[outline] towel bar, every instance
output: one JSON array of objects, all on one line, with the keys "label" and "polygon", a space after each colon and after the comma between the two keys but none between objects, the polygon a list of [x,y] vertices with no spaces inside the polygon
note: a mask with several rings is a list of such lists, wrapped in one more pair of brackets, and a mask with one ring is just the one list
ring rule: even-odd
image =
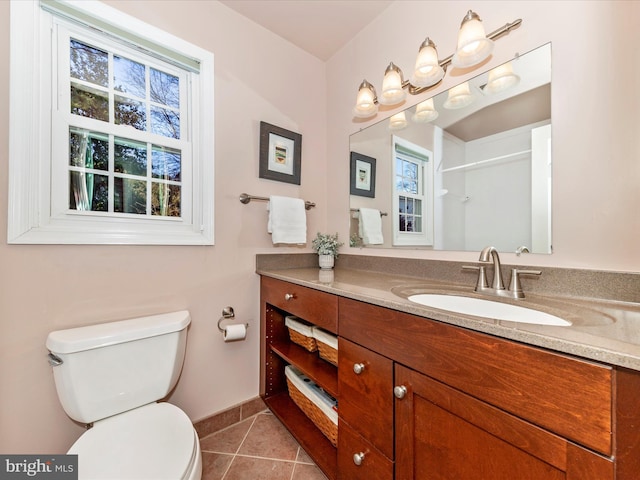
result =
[{"label": "towel bar", "polygon": [[[252,200],[260,201],[264,201],[268,202],[270,198],[264,197],[251,195],[244,193],[242,193],[239,198],[240,202],[244,204],[248,204]],[[312,202],[306,201],[305,202],[305,210],[309,210],[317,205],[316,204]]]},{"label": "towel bar", "polygon": [[[381,210],[380,215],[381,216],[386,216],[389,215],[385,212],[382,212]],[[352,212],[359,212],[359,209],[355,209],[353,208],[349,210]]]}]

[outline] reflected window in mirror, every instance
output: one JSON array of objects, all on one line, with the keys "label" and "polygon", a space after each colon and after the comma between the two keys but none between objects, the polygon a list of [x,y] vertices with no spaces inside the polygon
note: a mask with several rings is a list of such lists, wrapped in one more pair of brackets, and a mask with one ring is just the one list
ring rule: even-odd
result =
[{"label": "reflected window in mirror", "polygon": [[393,198],[393,224],[394,228],[393,245],[398,246],[429,246],[433,244],[433,169],[432,152],[420,146],[394,135],[393,140],[394,167]]}]

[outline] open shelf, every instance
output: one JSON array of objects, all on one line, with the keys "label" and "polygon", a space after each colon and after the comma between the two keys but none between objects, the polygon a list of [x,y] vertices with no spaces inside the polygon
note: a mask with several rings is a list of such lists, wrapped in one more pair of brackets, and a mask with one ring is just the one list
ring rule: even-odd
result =
[{"label": "open shelf", "polygon": [[293,436],[319,467],[331,480],[337,479],[337,450],[312,422],[296,405],[286,392],[284,392],[276,395],[264,398],[265,403],[280,421],[285,424]]},{"label": "open shelf", "polygon": [[310,353],[303,348],[291,342],[274,342],[271,346],[271,350],[288,363],[293,365],[319,385],[328,393],[332,396],[338,398],[338,389],[337,368],[331,364],[320,358],[315,354]]}]

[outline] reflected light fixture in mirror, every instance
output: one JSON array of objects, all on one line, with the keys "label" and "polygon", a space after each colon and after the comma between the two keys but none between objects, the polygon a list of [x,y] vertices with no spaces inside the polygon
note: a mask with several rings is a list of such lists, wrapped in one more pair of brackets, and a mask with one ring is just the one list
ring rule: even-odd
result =
[{"label": "reflected light fixture in mirror", "polygon": [[448,92],[448,99],[444,102],[443,107],[451,110],[463,108],[469,105],[473,102],[475,97],[470,91],[469,82],[465,82],[461,84],[451,88]]},{"label": "reflected light fixture in mirror", "polygon": [[407,126],[407,122],[404,110],[394,115],[390,118],[389,125],[389,129],[394,131],[403,129]]},{"label": "reflected light fixture in mirror", "polygon": [[477,65],[483,61],[491,55],[494,46],[493,41],[487,38],[480,17],[474,12],[469,10],[463,20],[459,31],[457,45],[457,50],[452,59],[452,64],[454,67],[465,68]]},{"label": "reflected light fixture in mirror", "polygon": [[518,19],[486,35],[479,16],[470,9],[462,22],[458,39],[458,51],[441,61],[437,62],[437,52],[434,43],[427,37],[420,47],[411,79],[405,81],[401,69],[391,62],[385,72],[381,95],[377,98],[375,89],[372,84],[364,79],[359,88],[356,104],[353,110],[353,115],[358,118],[368,118],[374,116],[378,111],[378,103],[385,105],[395,105],[403,101],[406,97],[405,89],[412,95],[418,95],[435,86],[442,80],[447,68],[451,63],[455,67],[465,67],[477,65],[490,56],[493,49],[493,40],[519,26],[523,20]]},{"label": "reflected light fixture in mirror", "polygon": [[483,91],[492,94],[498,93],[508,89],[518,84],[520,80],[520,77],[514,73],[512,63],[508,62],[493,69],[489,72],[487,85],[484,87]]},{"label": "reflected light fixture in mirror", "polygon": [[416,109],[414,114],[412,117],[412,121],[420,123],[427,123],[437,119],[439,113],[435,108],[433,98],[430,98],[416,105]]}]

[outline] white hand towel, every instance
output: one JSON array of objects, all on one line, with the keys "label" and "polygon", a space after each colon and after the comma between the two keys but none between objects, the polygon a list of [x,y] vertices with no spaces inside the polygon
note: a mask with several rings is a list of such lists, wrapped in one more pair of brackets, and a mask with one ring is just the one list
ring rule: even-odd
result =
[{"label": "white hand towel", "polygon": [[378,245],[384,243],[380,211],[376,209],[364,208],[359,208],[359,236],[362,238],[365,245]]},{"label": "white hand towel", "polygon": [[272,240],[273,244],[306,244],[306,219],[305,204],[302,199],[277,196],[270,196],[269,209],[268,232],[272,234]]}]

